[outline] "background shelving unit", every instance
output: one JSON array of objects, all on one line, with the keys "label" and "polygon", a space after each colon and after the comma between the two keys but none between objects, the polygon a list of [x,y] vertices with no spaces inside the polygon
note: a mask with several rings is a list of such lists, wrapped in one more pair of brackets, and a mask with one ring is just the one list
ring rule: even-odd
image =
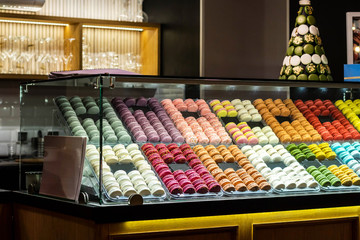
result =
[{"label": "background shelving unit", "polygon": [[[145,23],[139,22],[123,22],[108,20],[101,20],[77,18],[60,17],[5,13],[0,13],[0,36],[4,37],[17,35],[17,37],[24,36],[28,38],[29,46],[36,48],[35,55],[40,52],[43,54],[45,50],[52,54],[57,53],[63,56],[67,56],[71,53],[73,57],[71,63],[66,70],[75,70],[87,68],[121,68],[125,70],[134,71],[147,75],[158,75],[159,71],[159,54],[160,24]],[[46,74],[40,66],[40,70],[36,70],[36,64],[39,64],[34,57],[31,72],[20,71],[4,72],[0,74],[0,79],[11,79],[15,78],[28,79],[46,79]],[[87,61],[89,52],[92,57],[92,61],[98,61],[103,63],[104,59],[98,58],[105,54],[108,54],[106,60],[111,57],[113,62],[115,57],[115,64],[103,65],[89,65]],[[49,37],[55,41],[45,46],[39,46],[38,39]],[[130,56],[138,62],[135,63],[131,62],[131,69],[123,58]],[[71,44],[64,42],[65,39],[75,39]],[[5,46],[1,45],[1,54]],[[61,65],[65,66],[64,62],[57,65]],[[15,66],[19,67],[18,62]]]}]

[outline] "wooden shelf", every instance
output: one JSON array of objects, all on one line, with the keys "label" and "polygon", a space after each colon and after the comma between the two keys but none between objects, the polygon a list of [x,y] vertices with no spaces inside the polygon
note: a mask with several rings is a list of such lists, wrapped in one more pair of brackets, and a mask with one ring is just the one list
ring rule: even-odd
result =
[{"label": "wooden shelf", "polygon": [[[62,23],[67,25],[62,26],[63,30],[58,30],[57,34],[62,31],[62,39],[76,38],[71,49],[62,46],[60,50],[67,54],[71,51],[74,57],[70,69],[73,70],[83,69],[84,65],[83,58],[83,42],[84,32],[92,32],[92,38],[89,38],[90,42],[94,45],[91,53],[110,52],[114,52],[120,55],[126,53],[126,51],[131,52],[141,57],[141,74],[146,75],[158,75],[160,72],[159,68],[160,66],[160,24],[136,22],[125,22],[106,20],[101,20],[78,18],[59,17],[38,15],[5,13],[0,13],[0,20],[21,21],[17,23],[12,22],[11,24],[22,24],[21,28],[17,29],[17,33],[24,33],[24,35],[32,33],[32,37],[41,38],[49,32],[49,28],[45,28],[40,31],[42,35],[37,32],[35,36],[30,28],[31,24],[24,24],[22,22]],[[0,74],[0,79],[38,80],[47,80],[47,75],[19,74]],[[126,31],[118,28],[138,28],[142,31],[134,32]],[[0,34],[4,34],[5,28],[0,29]],[[122,68],[120,64],[115,68]],[[105,28],[97,28],[99,27],[107,27]]]},{"label": "wooden shelf", "polygon": [[26,14],[22,14],[2,13],[0,11],[0,19],[6,19],[20,21],[28,21],[51,22],[55,23],[76,24],[88,24],[95,25],[93,24],[104,26],[118,26],[120,25],[126,27],[139,27],[147,29],[148,28],[160,28],[160,24],[155,23],[133,22],[114,21],[108,20],[98,20],[94,19],[76,18],[60,17],[48,16],[36,15]]}]

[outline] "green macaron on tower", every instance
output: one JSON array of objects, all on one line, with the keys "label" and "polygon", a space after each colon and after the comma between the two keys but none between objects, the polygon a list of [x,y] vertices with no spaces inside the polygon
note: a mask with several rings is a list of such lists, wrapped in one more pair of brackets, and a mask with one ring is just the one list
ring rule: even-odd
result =
[{"label": "green macaron on tower", "polygon": [[300,6],[296,20],[295,27],[292,32],[287,51],[280,71],[280,75],[279,79],[292,80],[332,81],[333,80],[328,62],[320,35],[319,30],[316,26],[316,20],[313,14],[313,8],[311,5],[310,0],[300,0],[299,2]]}]

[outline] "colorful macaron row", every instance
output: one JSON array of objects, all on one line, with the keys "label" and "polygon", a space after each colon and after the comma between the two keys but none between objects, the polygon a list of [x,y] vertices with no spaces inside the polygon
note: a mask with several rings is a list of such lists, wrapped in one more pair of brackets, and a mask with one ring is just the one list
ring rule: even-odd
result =
[{"label": "colorful macaron row", "polygon": [[172,142],[180,143],[184,143],[184,139],[181,134],[175,126],[174,124],[159,101],[155,98],[149,98],[147,102],[147,107],[149,108],[155,113],[156,117],[160,120],[161,124],[160,124],[155,120],[151,120],[150,123],[153,124],[155,129],[159,128],[158,129],[158,130],[160,138],[160,141],[163,136],[166,136],[165,132],[161,126],[162,125],[165,129],[172,139]]},{"label": "colorful macaron row", "polygon": [[232,137],[234,142],[237,144],[250,144],[254,145],[259,143],[259,140],[246,122],[241,122],[237,124],[234,123],[234,122],[230,122],[225,125],[225,127],[228,132]]},{"label": "colorful macaron row", "polygon": [[316,159],[316,156],[311,150],[305,143],[302,143],[298,145],[291,143],[293,144],[289,144],[286,148],[290,153],[292,155],[293,155],[298,162],[304,161],[306,159],[312,161]]},{"label": "colorful macaron row", "polygon": [[337,155],[341,162],[345,164],[351,169],[358,175],[360,174],[360,163],[355,159],[359,159],[360,154],[359,153],[358,148],[360,147],[360,143],[355,142],[351,144],[347,142],[341,144],[337,142],[338,143],[332,143],[331,148]]},{"label": "colorful macaron row", "polygon": [[88,114],[98,114],[100,110],[94,98],[90,96],[88,96],[81,98],[78,96],[74,96],[69,99],[69,100],[77,115]]},{"label": "colorful macaron row", "polygon": [[[316,188],[318,185],[314,178],[309,175],[306,171],[286,149],[281,145],[273,146],[269,144],[264,146],[256,145],[252,147],[250,146],[244,146],[241,150],[249,160],[271,185],[274,189],[278,190],[287,189],[293,189]],[[276,167],[272,169],[268,166],[272,162],[284,162],[287,167],[283,169],[280,167]]]},{"label": "colorful macaron row", "polygon": [[329,100],[325,100],[324,103],[322,100],[318,99],[314,100],[308,100],[304,102],[302,100],[298,100],[296,101],[296,105],[299,109],[299,110],[303,112],[303,111],[310,110],[316,116],[329,116],[330,114],[330,109],[328,109],[329,104]]},{"label": "colorful macaron row", "polygon": [[228,100],[224,100],[220,102],[220,100],[216,99],[209,101],[210,106],[211,106],[213,111],[215,112],[218,117],[235,117],[237,116],[237,112],[233,104]]},{"label": "colorful macaron row", "polygon": [[264,163],[271,162],[281,162],[281,157],[277,152],[272,146],[272,145],[269,144],[264,146],[263,147],[259,145],[252,146],[248,145],[241,148],[241,150],[245,155],[250,162],[256,165],[260,162],[266,162]]},{"label": "colorful macaron row", "polygon": [[280,99],[272,100],[274,99],[269,98],[265,100],[261,99],[257,99],[253,101],[253,104],[259,112],[262,115],[267,112],[269,112],[274,116],[279,116],[286,117],[290,116],[290,111],[286,106],[284,102]]},{"label": "colorful macaron row", "polygon": [[355,186],[360,186],[360,179],[358,175],[351,169],[346,165],[336,166],[337,165],[332,165],[327,168],[334,174],[334,175],[340,179],[342,185],[346,186],[357,185]]},{"label": "colorful macaron row", "polygon": [[[156,99],[150,99],[140,98],[136,99],[132,98],[128,98],[122,99],[117,97],[112,99],[112,103],[114,107],[123,121],[134,137],[137,142],[144,142],[148,141],[153,142],[183,142],[184,140],[181,135],[174,126],[172,122],[168,117],[166,113],[161,107],[158,103]],[[154,108],[154,111],[148,111],[144,114],[143,110],[138,109],[133,112],[130,111],[129,107],[147,107],[149,104],[149,108]]]},{"label": "colorful macaron row", "polygon": [[195,103],[193,99],[187,99],[184,101],[183,99],[177,98],[179,99],[174,99],[173,102],[174,105],[179,111],[184,112],[196,112],[198,111],[198,107],[196,103]]},{"label": "colorful macaron row", "polygon": [[252,130],[259,141],[259,144],[264,145],[271,143],[270,144],[274,145],[279,143],[279,139],[276,135],[272,130],[270,126],[264,126],[263,128],[257,127],[253,127]]},{"label": "colorful macaron row", "polygon": [[[193,147],[194,152],[198,155],[203,164],[213,176],[221,186],[225,192],[239,192],[252,191],[252,192],[260,190],[269,191],[271,187],[258,171],[254,168],[241,151],[236,145],[232,145],[228,147],[221,145],[217,147],[210,145],[206,146],[198,145]],[[243,168],[235,169],[230,167],[224,170],[219,167],[217,163],[226,162],[234,162],[235,161]]]},{"label": "colorful macaron row", "polygon": [[319,144],[312,144],[308,146],[315,155],[317,160],[318,159],[320,161],[327,159],[328,160],[334,160],[336,157],[336,153],[331,149],[330,145],[326,142]]},{"label": "colorful macaron row", "polygon": [[[105,162],[102,163],[103,181],[106,180],[112,184],[110,184],[104,185],[107,192],[109,196],[114,198],[123,196],[123,190],[125,194],[127,189],[125,189],[121,190],[120,187],[111,171],[110,166]],[[99,177],[100,167],[100,154],[96,148],[95,145],[87,145],[86,147],[86,151],[85,155],[86,157],[89,161],[96,174],[97,177]],[[132,189],[129,189],[129,195],[132,191]]]},{"label": "colorful macaron row", "polygon": [[339,178],[335,175],[328,169],[327,170],[326,166],[323,165],[318,168],[314,166],[311,166],[306,169],[315,179],[322,187],[328,187],[330,186],[337,187],[343,184],[344,186],[348,186],[349,182],[351,186],[351,182],[350,177],[349,179],[350,181],[347,181],[341,182]]},{"label": "colorful macaron row", "polygon": [[232,103],[235,108],[235,109],[237,112],[237,117],[240,122],[261,122],[262,118],[258,111],[251,102],[250,100],[245,100],[235,99],[230,102]]},{"label": "colorful macaron row", "polygon": [[[283,101],[289,109],[291,113],[290,114],[292,120],[291,124],[294,128],[296,131],[298,135],[300,135],[302,141],[304,142],[317,141],[321,141],[321,136],[307,120],[299,110],[290,98]],[[295,135],[296,137],[296,133],[294,133]],[[296,138],[299,139],[299,137]]]},{"label": "colorful macaron row", "polygon": [[[294,101],[296,105],[306,118],[314,127],[320,134],[324,141],[341,140],[360,139],[360,134],[338,109],[335,106],[330,100],[324,100],[324,101],[319,99],[315,100],[317,105],[327,109],[320,110],[316,112],[317,108],[312,110],[301,100]],[[321,113],[326,114],[329,112],[330,121],[322,123],[321,122],[318,117]],[[311,106],[316,106],[314,101],[309,100],[306,103]]]},{"label": "colorful macaron row", "polygon": [[[132,142],[131,137],[129,133],[123,124],[123,123],[118,117],[111,105],[106,98],[103,98],[102,102],[104,117],[110,125],[114,132],[118,140],[116,141],[119,143],[128,144]],[[107,134],[105,135],[104,126],[106,126],[106,121],[104,121],[103,124],[103,134],[105,137],[105,141],[107,141]],[[111,132],[110,128],[105,129],[105,130],[109,131],[110,135],[108,138],[111,136]],[[100,130],[100,128],[99,124],[97,121],[96,123],[97,125]],[[93,136],[91,131],[89,136]],[[97,103],[100,104],[98,98]]]},{"label": "colorful macaron row", "polygon": [[[131,144],[126,147],[121,144],[119,144],[112,147],[108,145],[103,146],[102,153],[103,151],[103,157],[109,161],[107,162],[103,162],[103,184],[110,197],[116,197],[123,196],[128,197],[133,194],[139,194],[143,196],[147,196],[151,195],[158,197],[163,196],[165,193],[163,188],[151,168],[151,167],[145,159],[140,150],[137,144]],[[95,145],[87,145],[86,154],[87,159],[89,160],[97,176],[99,176],[99,170],[100,166],[99,159],[100,155],[98,149],[96,149]],[[135,169],[128,173],[122,170],[112,173],[108,164],[116,163],[115,159],[119,157],[127,160],[121,163],[133,163],[136,169]]]},{"label": "colorful macaron row", "polygon": [[[190,194],[198,193],[203,194],[210,192],[217,192],[222,191],[220,187],[201,163],[188,144],[184,144],[179,147],[177,144],[170,144],[166,146],[165,144],[159,144],[155,146],[149,143],[142,145],[142,149],[156,171],[171,194],[178,195],[185,193]],[[187,162],[191,169],[185,170],[177,170],[172,172],[167,163],[172,163],[176,158],[181,158],[182,160],[176,162],[181,163]],[[173,159],[170,158],[172,154]]]},{"label": "colorful macaron row", "polygon": [[226,131],[219,119],[215,114],[211,112],[209,105],[203,99],[199,99],[195,101],[199,108],[200,113],[199,111],[200,116],[205,118],[210,124],[214,131],[213,132],[211,128],[207,128],[211,131],[206,133],[209,138],[210,142],[210,144],[214,144],[215,141],[212,141],[212,139],[217,139],[216,134],[221,140],[219,144],[231,144],[232,142],[231,138]]},{"label": "colorful macaron row", "polygon": [[[82,101],[81,97],[75,96],[70,99],[73,102],[68,101],[66,97],[59,96],[55,100],[74,136],[82,136],[87,138],[91,142],[98,142],[100,138],[100,122],[98,119],[95,123],[92,118],[84,118],[81,122],[77,116],[81,114],[98,114],[97,108],[98,110],[99,99],[95,100],[91,97],[84,97]],[[109,144],[122,143],[126,144],[131,143],[131,138],[120,119],[116,115],[109,102],[104,97],[103,102],[104,114],[105,116],[103,120],[103,133],[104,141]],[[82,111],[78,110],[78,115],[72,107],[72,106],[78,106],[80,103],[85,102],[87,107],[83,107],[89,111]],[[79,103],[78,105],[75,103]]]},{"label": "colorful macaron row", "polygon": [[231,143],[231,139],[226,132],[218,118],[213,114],[204,100],[200,99],[196,101],[199,110],[202,117],[196,119],[195,117],[190,117],[184,118],[181,112],[178,110],[170,99],[165,99],[161,101],[161,103],[168,114],[185,139],[186,143],[193,144],[201,143],[202,144],[221,144],[219,143],[227,144]]},{"label": "colorful macaron row", "polygon": [[[265,101],[261,99],[256,99],[254,102],[254,106],[258,109],[264,120],[272,129],[282,143],[306,141],[312,140],[311,136],[310,136],[306,130],[307,127],[306,122],[297,120],[294,121],[290,124],[287,120],[281,123],[277,120],[275,116],[281,115],[281,110],[272,107],[276,105],[272,101],[272,99],[266,99]],[[279,98],[274,101],[280,106],[282,106],[283,115],[290,116],[290,112],[289,108],[285,106],[285,103],[292,103],[291,99],[287,99],[282,102]],[[267,108],[267,104],[271,106],[271,110]]]},{"label": "colorful macaron row", "polygon": [[357,116],[360,115],[360,99],[357,99],[353,101],[351,100],[346,100],[345,102],[342,100],[337,100],[334,104],[342,113],[352,124],[359,132],[360,130],[360,118]]}]

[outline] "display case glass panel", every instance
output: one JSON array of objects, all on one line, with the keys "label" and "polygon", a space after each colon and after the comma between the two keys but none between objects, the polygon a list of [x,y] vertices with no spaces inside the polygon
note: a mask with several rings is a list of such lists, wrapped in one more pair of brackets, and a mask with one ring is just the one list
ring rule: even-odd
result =
[{"label": "display case glass panel", "polygon": [[[55,134],[69,136],[83,135],[88,141],[83,175],[82,190],[94,204],[126,204],[138,201],[148,203],[171,201],[200,201],[206,199],[238,198],[255,196],[274,197],[286,194],[306,194],[314,192],[349,191],[359,191],[360,155],[358,145],[360,121],[357,116],[359,97],[357,84],[348,84],[311,82],[300,82],[236,79],[180,78],[133,75],[102,75],[63,78],[44,82],[25,83],[21,85],[21,131],[27,131],[34,140],[32,144],[22,146],[22,164],[27,158],[42,157],[35,142],[44,135]],[[350,182],[342,182],[333,172],[341,166],[354,173]],[[332,178],[321,179],[311,172],[315,171],[323,171]],[[349,149],[353,150],[341,155],[338,149]]]}]

